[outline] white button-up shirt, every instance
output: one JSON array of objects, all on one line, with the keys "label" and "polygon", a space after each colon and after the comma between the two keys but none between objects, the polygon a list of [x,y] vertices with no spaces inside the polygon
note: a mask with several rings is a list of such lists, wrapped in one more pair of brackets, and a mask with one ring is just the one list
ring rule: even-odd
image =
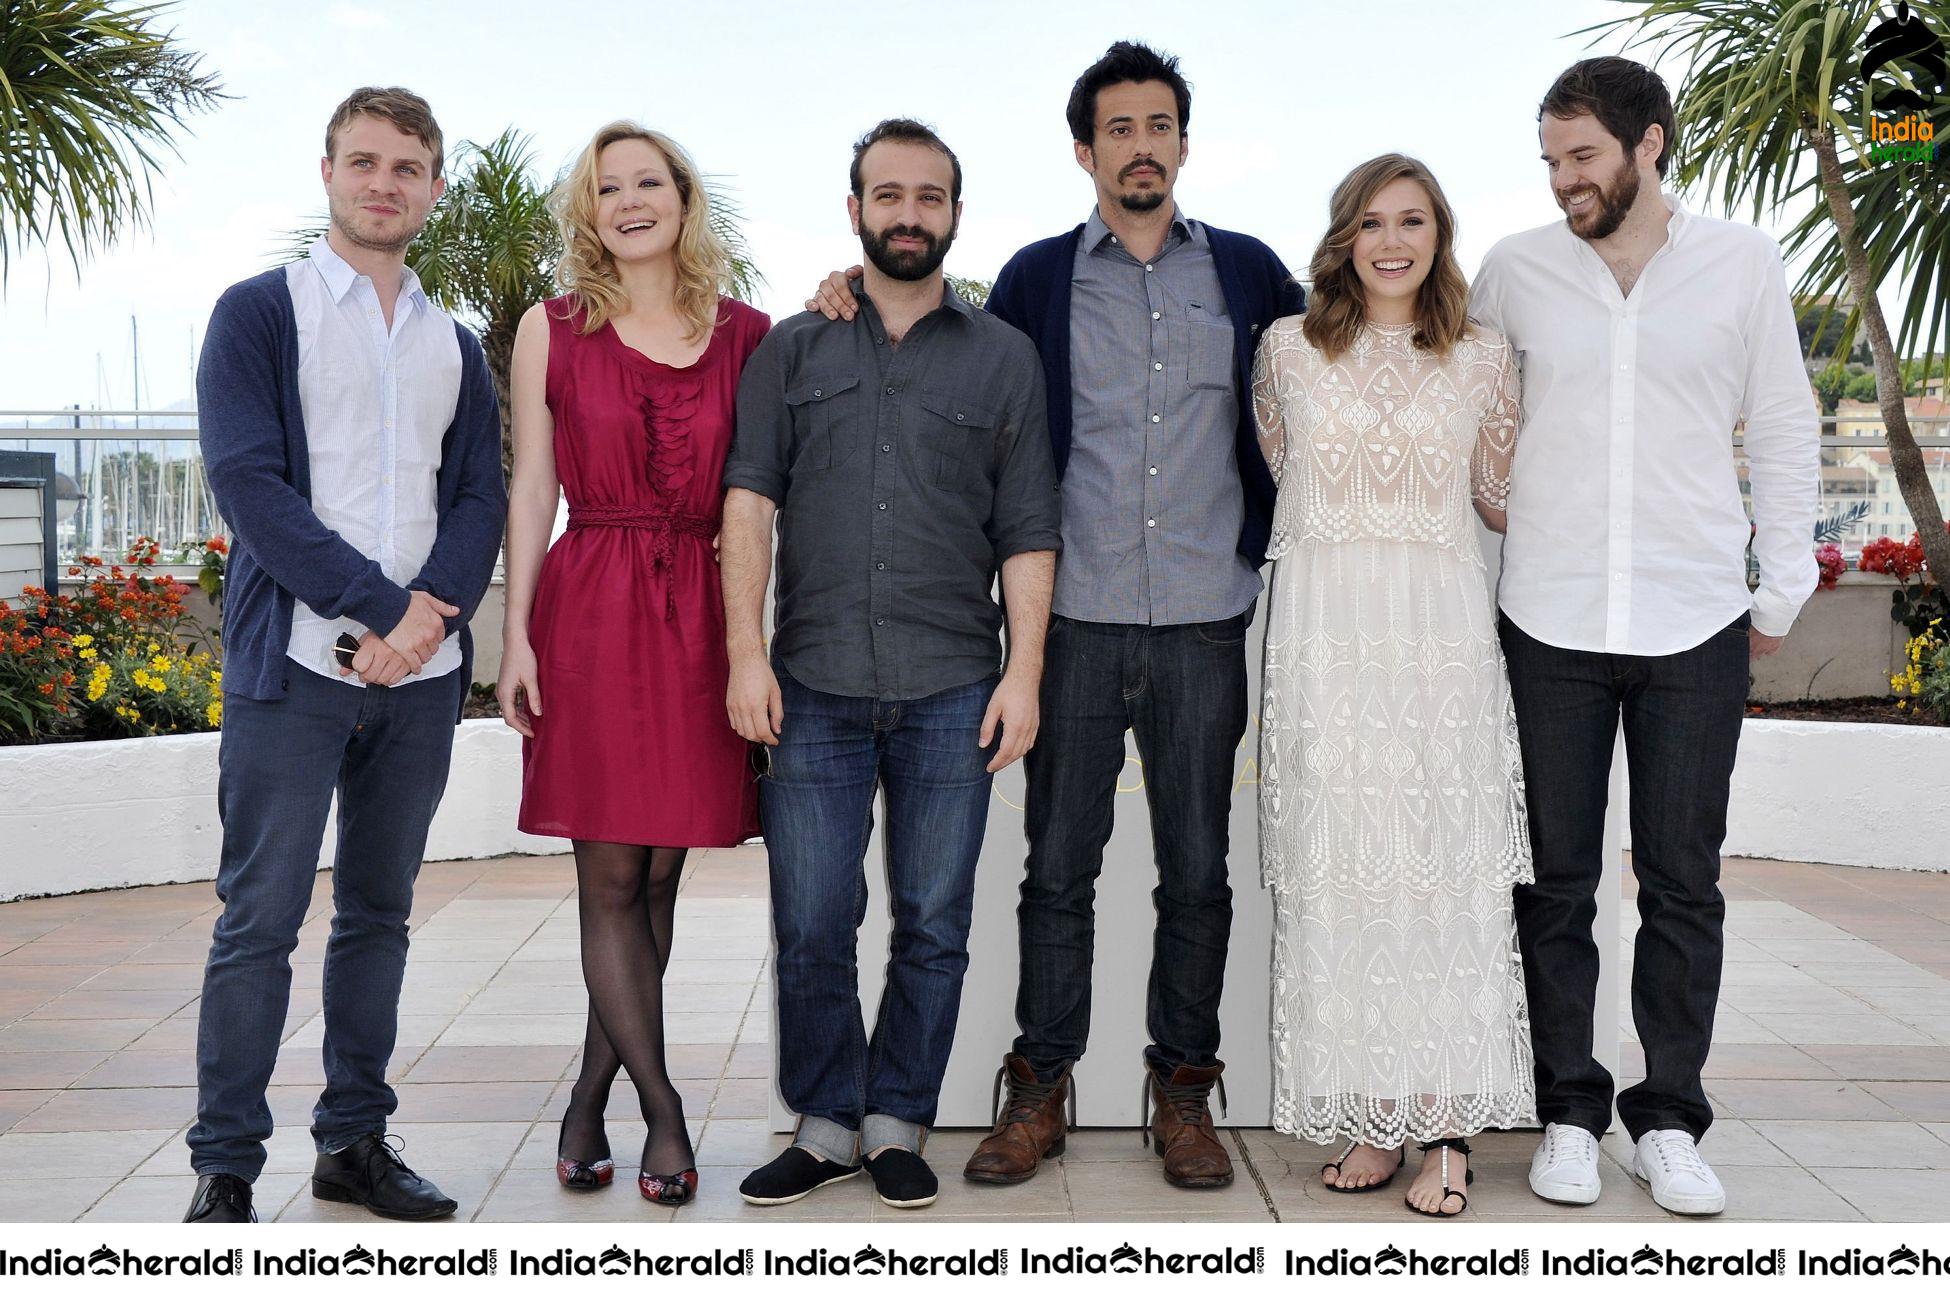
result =
[{"label": "white button-up shirt", "polygon": [[[1802,358],[1779,250],[1770,238],[1749,226],[1688,214],[1669,196],[1667,237],[1626,297],[1598,252],[1561,222],[1507,237],[1488,253],[1472,291],[1472,315],[1507,336],[1521,361],[1523,426],[1516,448],[1498,598],[1500,607],[1527,635],[1565,649],[1664,656],[1694,647],[1747,611],[1762,634],[1785,635],[1818,582],[1811,535],[1819,497],[1819,418]],[[1750,595],[1744,562],[1751,530],[1737,474],[1732,436],[1743,417],[1760,580]]]},{"label": "white button-up shirt", "polygon": [[[389,331],[371,278],[360,274],[320,238],[286,273],[298,327],[299,387],[308,444],[312,509],[323,522],[403,587],[418,574],[432,550],[438,527],[437,486],[443,439],[456,414],[462,363],[454,322],[430,303],[412,270],[405,270]],[[325,618],[296,601],[287,656],[314,672],[360,686],[357,675],[341,676],[333,648],[342,632],[357,638],[369,628],[347,618]],[[459,637],[449,635],[418,676],[408,675],[402,683],[444,676],[460,667]]]}]

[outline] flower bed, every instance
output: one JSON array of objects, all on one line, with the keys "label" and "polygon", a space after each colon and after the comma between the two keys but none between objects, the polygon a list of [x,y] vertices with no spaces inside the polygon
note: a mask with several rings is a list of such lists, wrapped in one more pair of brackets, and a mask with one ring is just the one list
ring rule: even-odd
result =
[{"label": "flower bed", "polygon": [[[0,600],[0,743],[77,740],[187,733],[217,729],[221,722],[221,667],[215,640],[188,618],[183,602],[189,588],[172,575],[156,573],[161,547],[144,537],[134,544],[121,565],[90,557],[68,571],[87,578],[74,595],[28,587],[17,602]],[[204,573],[220,583],[225,545],[219,537],[192,547],[204,553]]]}]

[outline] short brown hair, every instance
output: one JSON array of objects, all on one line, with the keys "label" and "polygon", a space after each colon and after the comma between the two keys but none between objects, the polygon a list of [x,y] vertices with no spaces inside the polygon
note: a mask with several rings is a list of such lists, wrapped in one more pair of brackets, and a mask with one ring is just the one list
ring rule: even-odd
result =
[{"label": "short brown hair", "polygon": [[432,114],[430,106],[423,98],[401,87],[368,87],[356,89],[334,110],[327,127],[325,147],[327,157],[333,156],[337,135],[347,127],[355,116],[363,114],[387,120],[404,132],[416,137],[433,154],[432,175],[437,178],[442,174],[444,159],[443,135]]},{"label": "short brown hair", "polygon": [[849,173],[851,190],[856,199],[864,199],[862,164],[864,156],[873,145],[882,142],[908,143],[928,147],[946,156],[951,163],[952,175],[951,202],[961,202],[962,169],[958,158],[933,129],[915,119],[891,118],[880,122],[856,141]]},{"label": "short brown hair", "polygon": [[1655,71],[1631,60],[1613,55],[1578,61],[1558,77],[1539,106],[1538,121],[1547,113],[1563,121],[1589,113],[1621,143],[1628,160],[1652,124],[1661,126],[1664,141],[1655,163],[1658,174],[1664,178],[1677,141],[1674,109],[1666,83]]},{"label": "short brown hair", "polygon": [[1350,349],[1367,317],[1366,296],[1351,254],[1370,204],[1381,189],[1398,178],[1412,180],[1427,192],[1437,233],[1435,258],[1419,290],[1415,308],[1414,347],[1445,357],[1468,332],[1468,286],[1454,256],[1456,225],[1451,205],[1428,168],[1421,161],[1399,154],[1385,154],[1360,164],[1341,181],[1331,197],[1329,228],[1314,253],[1310,267],[1313,291],[1301,324],[1305,337],[1331,361]]}]

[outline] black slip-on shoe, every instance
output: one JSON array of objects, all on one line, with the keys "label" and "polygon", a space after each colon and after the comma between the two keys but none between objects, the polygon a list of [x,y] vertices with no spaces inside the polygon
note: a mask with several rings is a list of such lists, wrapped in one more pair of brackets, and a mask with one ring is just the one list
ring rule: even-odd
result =
[{"label": "black slip-on shoe", "polygon": [[254,1223],[256,1219],[252,1201],[252,1189],[250,1183],[233,1174],[217,1173],[200,1177],[184,1223]]},{"label": "black slip-on shoe", "polygon": [[895,1147],[887,1149],[865,1160],[865,1166],[874,1184],[881,1202],[891,1207],[906,1209],[925,1207],[935,1202],[939,1187],[936,1175],[921,1156],[907,1149]]},{"label": "black slip-on shoe", "polygon": [[430,1220],[452,1215],[459,1204],[407,1167],[388,1138],[367,1134],[342,1151],[318,1154],[312,1178],[312,1194],[317,1199],[361,1205],[381,1217],[403,1220]]},{"label": "black slip-on shoe", "polygon": [[798,1201],[823,1186],[858,1175],[861,1167],[821,1159],[797,1145],[788,1148],[769,1163],[751,1172],[740,1185],[740,1195],[746,1203],[761,1206],[782,1205]]}]

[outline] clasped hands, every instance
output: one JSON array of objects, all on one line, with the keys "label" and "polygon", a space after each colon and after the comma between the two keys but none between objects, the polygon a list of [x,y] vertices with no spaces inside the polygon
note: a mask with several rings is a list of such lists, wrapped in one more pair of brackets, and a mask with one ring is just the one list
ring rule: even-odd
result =
[{"label": "clasped hands", "polygon": [[359,637],[359,647],[350,665],[338,668],[341,675],[356,675],[368,685],[392,686],[411,674],[418,675],[443,642],[446,635],[445,618],[460,616],[460,609],[421,590],[412,590],[405,615],[384,637],[368,630]]}]

